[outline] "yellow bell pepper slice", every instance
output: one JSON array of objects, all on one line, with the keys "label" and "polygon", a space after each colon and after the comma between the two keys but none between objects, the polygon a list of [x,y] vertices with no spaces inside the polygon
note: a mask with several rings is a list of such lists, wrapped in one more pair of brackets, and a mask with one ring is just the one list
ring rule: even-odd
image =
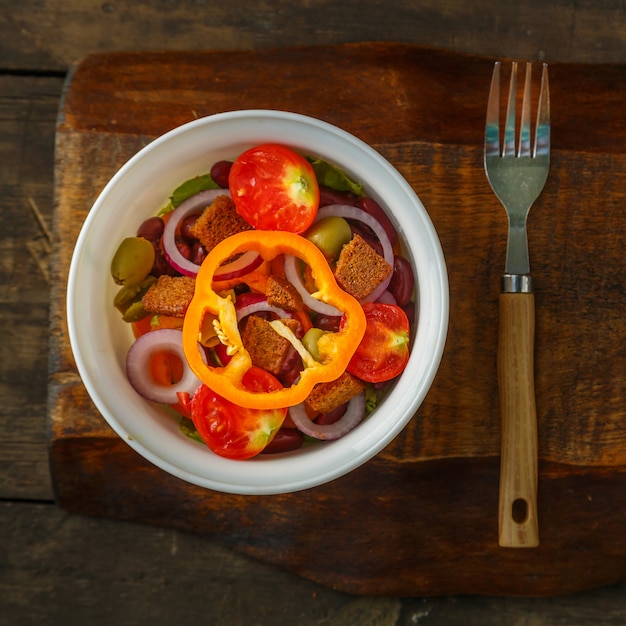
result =
[{"label": "yellow bell pepper slice", "polygon": [[[239,406],[250,408],[269,409],[289,407],[303,402],[317,383],[333,381],[343,373],[365,333],[367,319],[358,301],[338,286],[331,269],[322,252],[306,238],[291,232],[248,230],[229,237],[214,247],[203,262],[197,276],[194,295],[186,313],[183,326],[183,349],[189,365],[201,381],[220,395]],[[292,386],[269,392],[256,392],[247,390],[242,383],[243,376],[252,365],[251,357],[244,347],[238,330],[235,306],[230,296],[223,297],[215,291],[213,277],[222,263],[233,256],[249,250],[256,250],[267,263],[279,255],[292,255],[300,259],[310,267],[317,289],[314,296],[340,310],[343,316],[339,331],[326,333],[319,345],[320,362],[307,360],[299,378]],[[218,336],[226,345],[233,357],[225,366],[214,366],[205,362],[199,344],[201,333],[206,315],[211,320]]]}]

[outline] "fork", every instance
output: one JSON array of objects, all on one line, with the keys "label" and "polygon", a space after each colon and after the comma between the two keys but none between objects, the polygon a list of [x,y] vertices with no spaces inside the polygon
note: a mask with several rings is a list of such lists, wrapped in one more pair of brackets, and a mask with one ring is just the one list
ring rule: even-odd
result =
[{"label": "fork", "polygon": [[517,63],[512,63],[503,141],[500,145],[500,62],[495,62],[488,102],[485,134],[484,159],[486,174],[492,189],[505,208],[509,224],[505,269],[501,283],[498,358],[498,373],[502,434],[499,503],[499,544],[504,547],[536,547],[539,543],[537,506],[538,458],[537,426],[534,379],[535,306],[531,280],[526,226],[528,213],[544,187],[548,175],[550,156],[550,108],[547,64],[543,64],[542,76],[533,144],[531,146],[531,63],[526,64],[519,133],[516,133]]}]

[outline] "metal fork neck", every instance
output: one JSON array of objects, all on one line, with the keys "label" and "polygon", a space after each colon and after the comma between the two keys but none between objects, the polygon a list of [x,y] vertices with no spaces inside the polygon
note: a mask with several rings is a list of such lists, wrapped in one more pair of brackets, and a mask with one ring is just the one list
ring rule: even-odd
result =
[{"label": "metal fork neck", "polygon": [[527,274],[503,274],[501,280],[501,293],[532,293],[532,283],[531,276]]}]

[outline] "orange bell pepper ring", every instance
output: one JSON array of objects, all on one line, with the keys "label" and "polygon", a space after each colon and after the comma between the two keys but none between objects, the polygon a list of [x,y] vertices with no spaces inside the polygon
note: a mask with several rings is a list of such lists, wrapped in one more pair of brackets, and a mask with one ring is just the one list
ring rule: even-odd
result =
[{"label": "orange bell pepper ring", "polygon": [[[206,257],[197,275],[194,295],[185,315],[183,327],[183,349],[189,365],[201,381],[221,396],[242,407],[265,409],[283,408],[299,404],[305,400],[316,383],[333,381],[343,373],[365,333],[367,319],[358,301],[338,286],[331,269],[322,252],[311,242],[302,236],[283,231],[249,230],[230,236],[215,246]],[[234,303],[229,295],[223,296],[214,291],[213,276],[223,262],[236,254],[255,249],[267,263],[281,254],[294,255],[310,267],[317,290],[312,296],[337,308],[343,315],[339,330],[323,334],[318,341],[319,361],[303,355],[304,368],[298,380],[291,386],[268,392],[254,392],[245,388],[241,380],[252,364],[250,355],[243,345],[237,324],[237,317]],[[226,365],[217,367],[207,363],[201,351],[200,339],[209,322],[213,326],[219,340],[226,345],[232,357]],[[289,334],[289,329],[281,323],[277,322]]]}]

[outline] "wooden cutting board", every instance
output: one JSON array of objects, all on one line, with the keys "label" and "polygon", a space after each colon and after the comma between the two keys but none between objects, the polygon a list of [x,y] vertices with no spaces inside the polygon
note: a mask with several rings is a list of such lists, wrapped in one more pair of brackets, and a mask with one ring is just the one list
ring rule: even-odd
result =
[{"label": "wooden cutting board", "polygon": [[[211,537],[249,555],[335,589],[358,594],[408,596],[450,594],[550,595],[626,580],[626,259],[625,251],[626,215],[626,67],[550,65],[553,130],[552,167],[544,192],[531,211],[529,227],[531,261],[537,303],[536,384],[539,428],[539,500],[540,546],[535,549],[500,549],[497,528],[500,435],[496,367],[499,279],[504,264],[506,216],[484,177],[481,148],[486,101],[493,61],[400,44],[366,43],[316,48],[226,52],[109,53],[85,58],[69,77],[58,123],[49,389],[50,461],[59,504],[69,511],[177,528]],[[425,204],[439,233],[448,264],[451,302],[449,335],[440,370],[430,393],[410,424],[375,460],[333,483],[296,494],[257,497],[228,495],[199,488],[172,477],[143,460],[112,431],[92,405],[77,374],[67,339],[64,302],[67,272],[75,239],[92,203],[116,168],[154,137],[192,119],[224,110],[273,107],[311,115],[338,125],[373,145],[402,172]]]}]

